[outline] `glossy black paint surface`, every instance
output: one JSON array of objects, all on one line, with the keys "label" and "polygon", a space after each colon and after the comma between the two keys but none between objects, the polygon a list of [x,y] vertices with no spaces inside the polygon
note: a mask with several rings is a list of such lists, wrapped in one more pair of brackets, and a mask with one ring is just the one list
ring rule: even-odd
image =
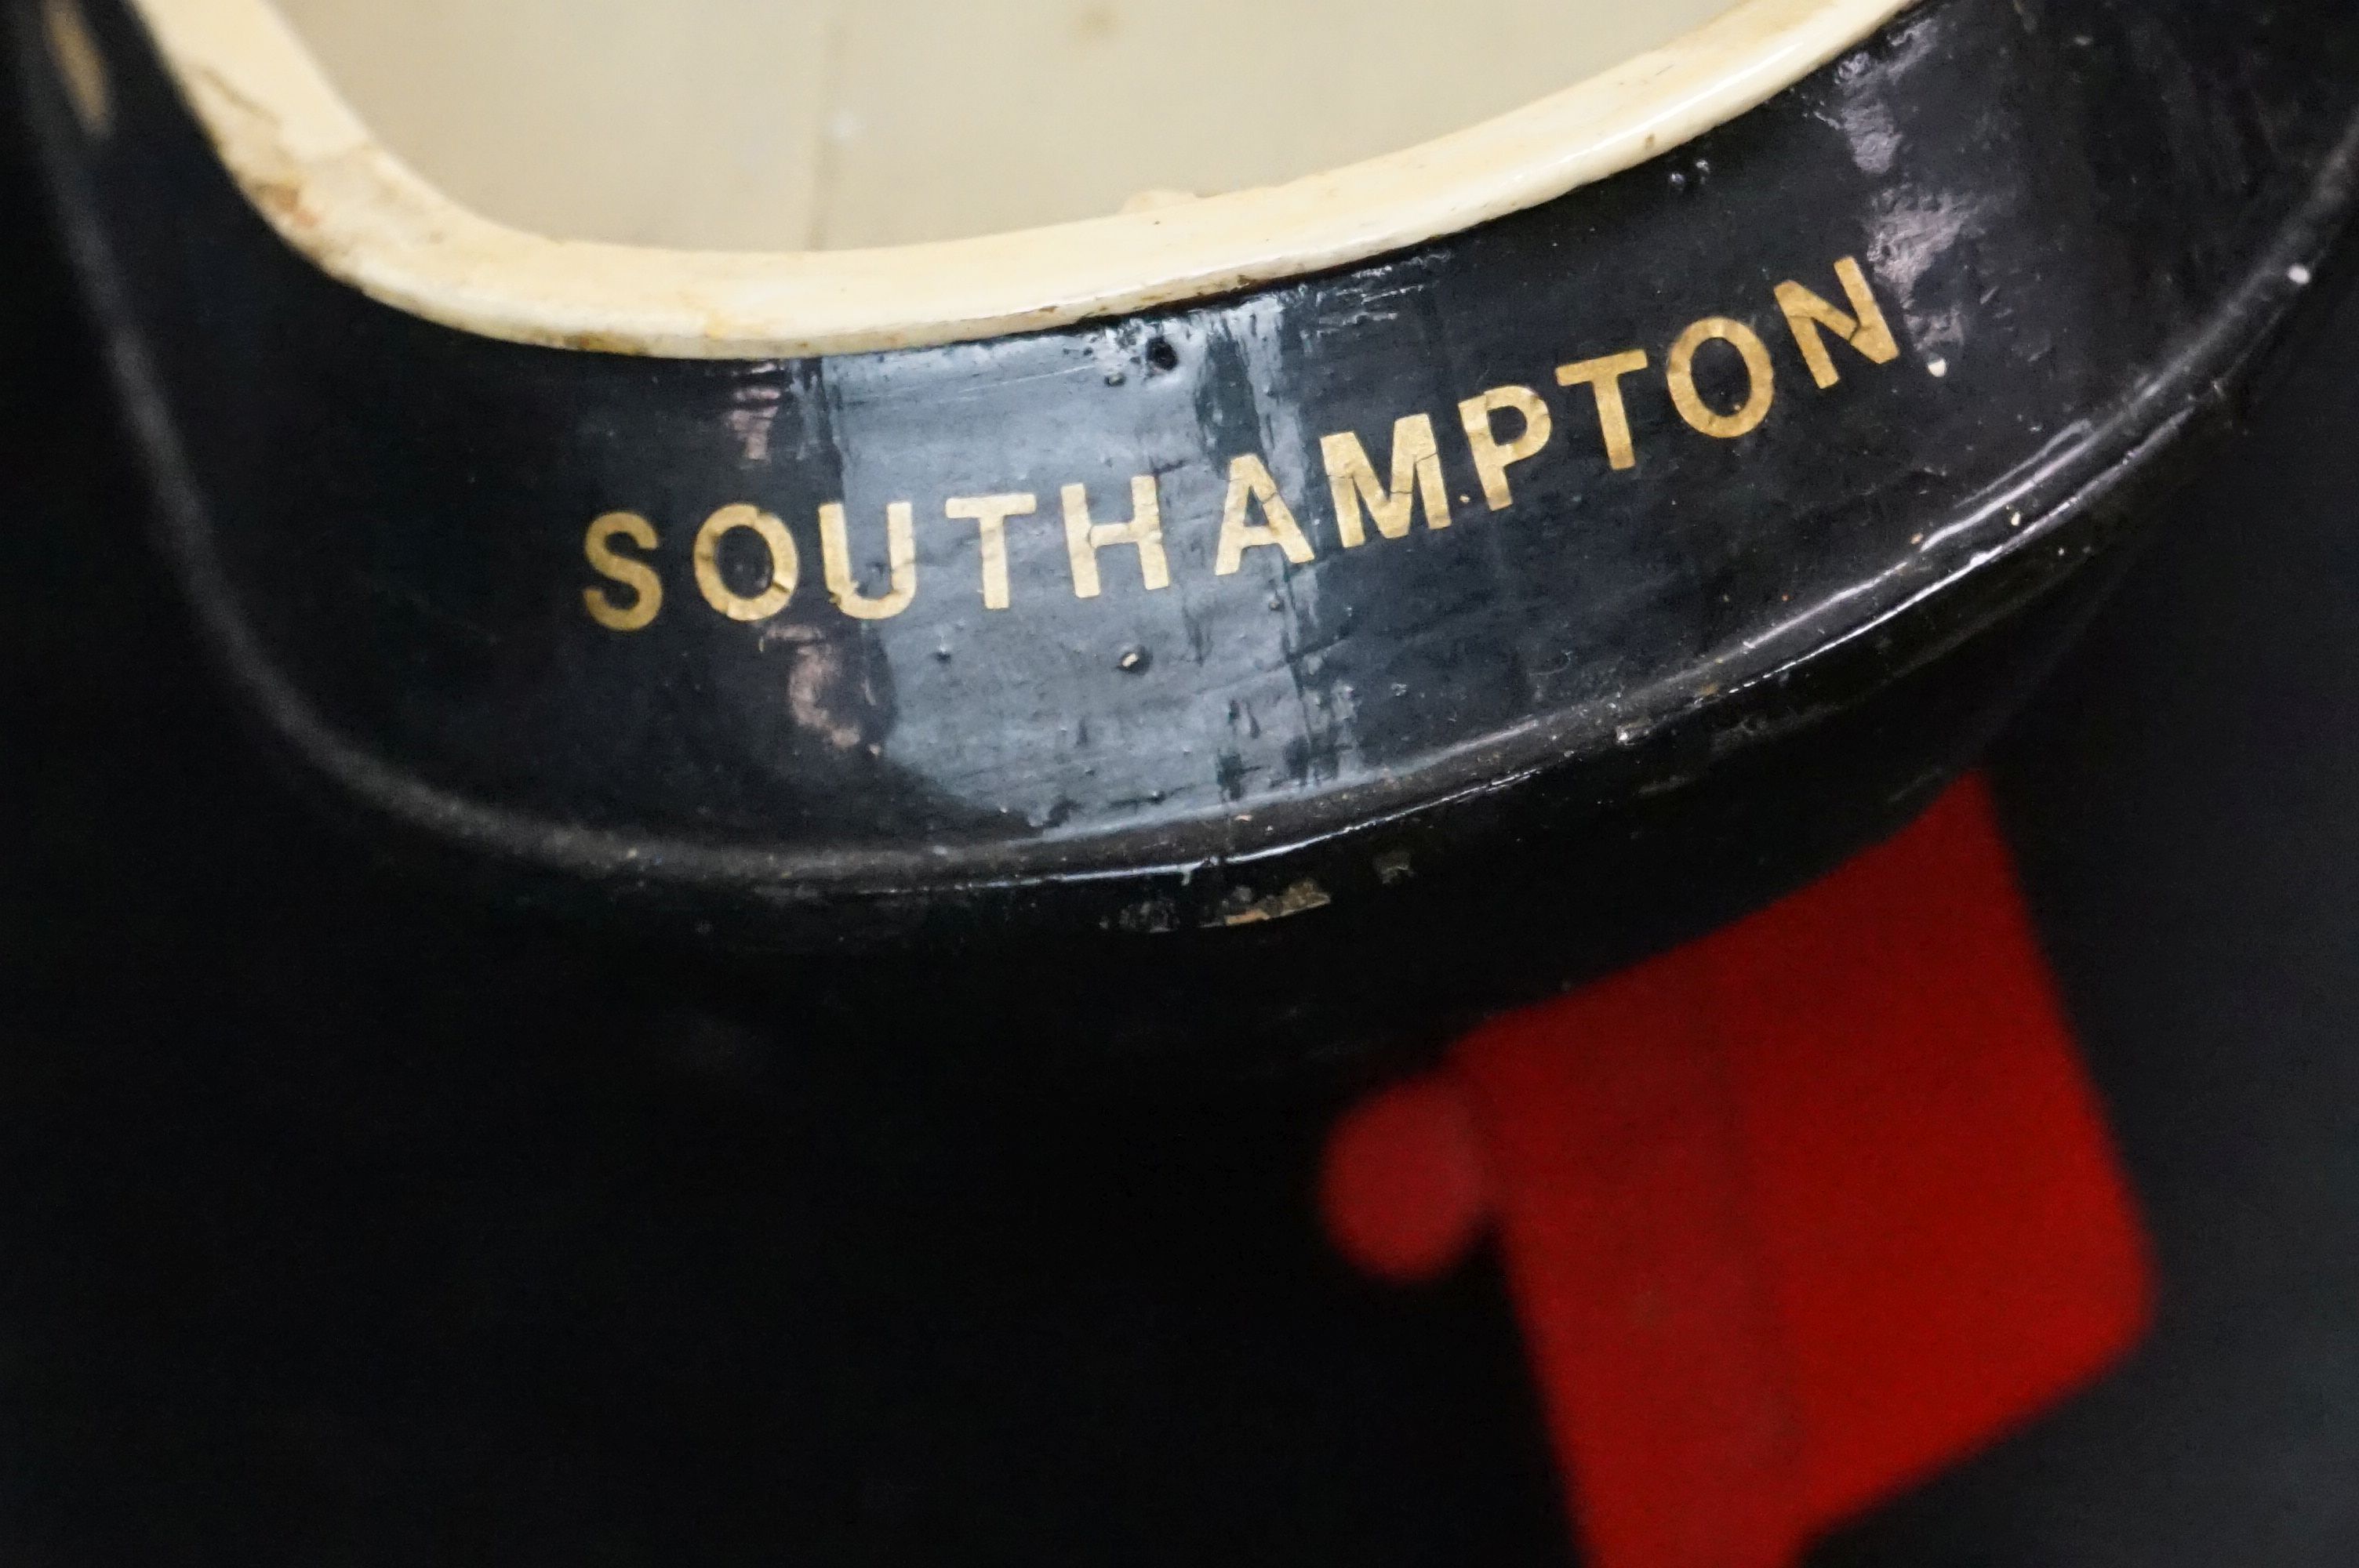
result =
[{"label": "glossy black paint surface", "polygon": [[[1524,214],[1374,265],[1146,319],[979,344],[770,365],[679,362],[506,346],[373,306],[284,248],[223,177],[125,13],[92,7],[119,91],[112,137],[78,136],[35,42],[18,50],[74,235],[166,490],[168,543],[219,649],[261,713],[347,807],[538,895],[591,908],[662,911],[713,942],[806,946],[972,925],[1125,934],[1321,923],[1325,935],[1223,934],[1228,954],[1356,941],[1356,926],[1476,911],[1518,875],[1549,886],[1549,975],[1591,969],[1776,892],[1896,824],[1968,757],[2071,624],[2066,599],[2008,623],[2119,535],[2164,451],[2212,417],[2270,331],[2312,287],[2348,207],[2359,109],[2359,16],[2334,2],[1929,0],[1868,45],[1757,112],[1657,163]],[[1454,525],[1342,548],[1319,438],[1355,431],[1383,466],[1395,420],[1422,413],[1439,428]],[[1673,337],[1716,315],[1749,323],[1773,354],[1778,398],[1757,432],[1722,441],[1681,421],[1659,373]],[[701,520],[736,502],[777,512],[798,537],[803,585],[775,619],[739,624],[701,603],[687,558]],[[820,583],[819,507],[841,499],[873,569],[889,501],[917,505],[919,596],[892,621],[846,619]],[[1776,308],[1786,279],[1842,302],[1833,265],[1861,259],[1902,348],[1888,365],[1831,343],[1842,381],[1816,388]],[[1101,521],[1125,518],[1131,477],[1158,475],[1173,586],[1148,593],[1133,551],[1108,551],[1102,598],[1074,596],[1056,497],[1082,482]],[[609,632],[583,613],[585,527],[620,508],[656,524],[667,608],[645,631]],[[1503,384],[1540,391],[1559,432],[1497,514],[1484,506],[1454,408]],[[1213,571],[1230,460],[1264,455],[1317,553],[1308,565],[1258,548],[1233,577]],[[1554,384],[1558,364],[1636,349],[1655,367],[1627,383],[1636,468],[1612,470],[1587,393]],[[942,517],[945,497],[1022,491],[1041,511],[1009,524],[1010,608],[984,607],[975,525]],[[1708,354],[1703,391],[1724,409],[1744,392]]]}]

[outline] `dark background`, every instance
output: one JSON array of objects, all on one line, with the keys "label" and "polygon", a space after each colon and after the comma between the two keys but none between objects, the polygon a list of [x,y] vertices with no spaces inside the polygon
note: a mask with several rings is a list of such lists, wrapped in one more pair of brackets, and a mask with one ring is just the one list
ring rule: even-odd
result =
[{"label": "dark background", "polygon": [[[0,1556],[14,1568],[125,1563],[1560,1563],[1565,1533],[1511,1325],[1487,1272],[1405,1296],[1358,1283],[1320,1247],[1306,1195],[1333,1090],[1260,1082],[1213,1092],[1011,1085],[980,1070],[906,1068],[912,1033],[1072,1028],[1070,1019],[929,1020],[920,974],[904,1011],[829,1011],[820,972],[786,966],[716,991],[635,949],[495,915],[370,863],[306,815],[212,685],[146,539],[146,501],[10,124],[0,137]],[[2129,1369],[2059,1415],[1829,1546],[1830,1565],[2359,1563],[2359,308],[2344,308],[2206,479],[2176,506],[2076,657],[2006,744],[1998,773],[2036,906],[2158,1236],[2166,1281],[2161,1333]]]}]

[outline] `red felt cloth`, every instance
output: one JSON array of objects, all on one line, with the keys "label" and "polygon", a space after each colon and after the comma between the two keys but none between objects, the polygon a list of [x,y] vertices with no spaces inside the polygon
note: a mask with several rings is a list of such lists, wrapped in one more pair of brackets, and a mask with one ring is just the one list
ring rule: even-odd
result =
[{"label": "red felt cloth", "polygon": [[1598,1568],[1767,1568],[1789,1563],[1827,1527],[1984,1444],[2102,1371],[2143,1336],[2152,1288],[2144,1236],[2031,931],[1985,787],[1969,781],[1902,837],[1759,916],[1561,1001],[1500,1018],[1462,1043],[1441,1071],[1376,1098],[1341,1122],[1329,1149],[1323,1206],[1335,1244],[1377,1277],[1403,1282],[1443,1272],[1493,1228],[1587,1551]]}]

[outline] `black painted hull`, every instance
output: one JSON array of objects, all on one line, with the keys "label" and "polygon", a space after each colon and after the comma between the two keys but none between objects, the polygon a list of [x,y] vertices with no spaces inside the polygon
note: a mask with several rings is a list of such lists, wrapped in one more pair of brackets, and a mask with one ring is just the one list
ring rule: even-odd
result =
[{"label": "black painted hull", "polygon": [[[1134,1003],[1225,978],[1263,1015],[1303,1010],[1363,1033],[1414,996],[1472,1008],[1595,971],[1756,904],[1898,825],[1969,760],[2051,657],[2177,449],[2225,419],[2285,323],[2328,283],[2359,169],[2359,14],[2338,3],[1930,0],[1802,86],[1659,161],[1514,217],[1372,264],[1154,316],[977,343],[779,363],[672,361],[516,346],[440,327],[365,300],[285,247],[229,180],[129,17],[108,0],[90,14],[115,81],[111,131],[79,129],[28,0],[15,6],[22,82],[164,502],[164,537],[216,650],[270,730],[359,822],[536,901],[668,925],[715,948],[840,948],[991,931],[1071,944],[1052,968]],[[887,546],[894,503],[908,503],[906,560]]]}]

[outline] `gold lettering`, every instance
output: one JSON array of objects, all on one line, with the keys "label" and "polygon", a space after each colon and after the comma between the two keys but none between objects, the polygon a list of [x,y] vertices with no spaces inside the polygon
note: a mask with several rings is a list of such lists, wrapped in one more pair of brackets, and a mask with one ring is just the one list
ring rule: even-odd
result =
[{"label": "gold lettering", "polygon": [[1345,547],[1358,547],[1365,542],[1363,508],[1386,539],[1406,538],[1421,499],[1430,530],[1447,529],[1452,522],[1433,422],[1428,415],[1416,415],[1397,420],[1394,429],[1389,487],[1379,478],[1357,434],[1347,432],[1324,437],[1321,447],[1334,502],[1342,541]]},{"label": "gold lettering", "polygon": [[1560,386],[1588,385],[1593,389],[1599,414],[1601,428],[1611,466],[1616,470],[1634,469],[1637,461],[1621,383],[1628,375],[1647,370],[1650,362],[1648,355],[1640,350],[1559,367],[1556,375]]},{"label": "gold lettering", "polygon": [[[1775,367],[1760,337],[1744,323],[1723,318],[1711,318],[1690,326],[1673,345],[1669,357],[1669,385],[1673,403],[1683,418],[1699,432],[1719,438],[1734,439],[1753,432],[1767,419],[1775,401]],[[1705,403],[1694,381],[1693,358],[1705,342],[1723,341],[1739,351],[1749,375],[1747,401],[1733,414],[1722,414]]]},{"label": "gold lettering", "polygon": [[1834,265],[1854,314],[1847,313],[1796,281],[1782,282],[1775,291],[1782,312],[1819,389],[1835,386],[1841,376],[1820,332],[1822,327],[1879,366],[1899,358],[1899,346],[1857,259],[1846,256]]},{"label": "gold lettering", "polygon": [[[695,576],[704,598],[712,608],[733,620],[751,623],[768,619],[787,607],[798,587],[799,573],[799,550],[781,519],[748,504],[736,504],[716,511],[701,528],[692,550]],[[750,530],[762,539],[768,555],[771,569],[763,592],[749,598],[737,594],[725,582],[718,558],[722,540],[737,530]]]},{"label": "gold lettering", "polygon": [[888,593],[879,597],[868,597],[860,591],[849,546],[846,508],[842,503],[826,503],[819,511],[825,579],[832,598],[844,614],[858,620],[879,621],[896,617],[908,609],[917,592],[917,578],[913,505],[907,502],[894,502],[887,506]]},{"label": "gold lettering", "polygon": [[1095,599],[1103,592],[1097,557],[1099,550],[1127,545],[1136,546],[1146,589],[1152,591],[1169,588],[1170,578],[1162,539],[1158,483],[1153,476],[1138,476],[1132,479],[1132,521],[1126,524],[1096,524],[1092,520],[1086,485],[1070,484],[1061,492],[1069,553],[1077,598]]},{"label": "gold lettering", "polygon": [[986,609],[1003,611],[1010,607],[1009,559],[1005,525],[1010,517],[1032,514],[1038,511],[1037,497],[1029,492],[980,497],[951,498],[946,504],[946,514],[951,519],[973,521],[978,524],[982,562],[982,590]]},{"label": "gold lettering", "polygon": [[599,624],[613,631],[627,633],[643,629],[657,619],[663,601],[663,586],[658,575],[647,563],[617,552],[613,544],[618,535],[645,551],[658,548],[658,535],[646,518],[631,513],[614,513],[597,518],[590,526],[584,544],[585,556],[592,568],[603,576],[633,590],[634,598],[628,605],[617,605],[607,590],[594,587],[582,589],[582,598],[589,615]]},{"label": "gold lettering", "polygon": [[[1511,465],[1535,456],[1547,446],[1553,434],[1552,416],[1546,403],[1529,388],[1511,385],[1494,389],[1460,405],[1461,416],[1490,510],[1496,512],[1512,506],[1513,497],[1507,471]],[[1495,414],[1508,409],[1519,415],[1523,429],[1514,439],[1502,443],[1495,433]]]},{"label": "gold lettering", "polygon": [[[1217,576],[1234,575],[1241,568],[1245,550],[1277,546],[1294,565],[1307,565],[1314,559],[1314,549],[1299,526],[1262,457],[1248,454],[1233,460],[1215,569]],[[1246,522],[1255,503],[1260,503],[1266,521],[1261,526]]]}]

